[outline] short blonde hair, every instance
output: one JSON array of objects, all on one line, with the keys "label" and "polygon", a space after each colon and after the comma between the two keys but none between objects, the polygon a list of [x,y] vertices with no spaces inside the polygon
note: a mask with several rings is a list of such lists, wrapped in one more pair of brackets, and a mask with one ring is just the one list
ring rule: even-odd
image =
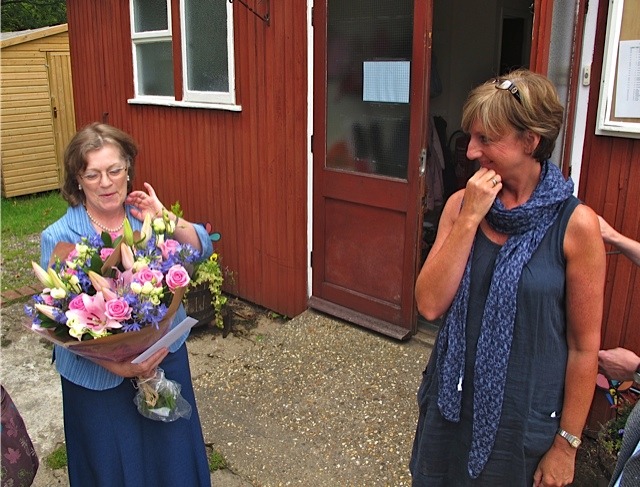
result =
[{"label": "short blonde hair", "polygon": [[[544,76],[525,69],[518,69],[498,78],[487,81],[470,92],[463,108],[462,127],[465,132],[469,132],[471,126],[477,119],[491,137],[501,137],[513,130],[523,135],[527,130],[540,136],[540,142],[531,155],[538,161],[542,162],[548,159],[552,154],[563,120],[564,109],[559,100],[557,92],[550,80]],[[497,84],[505,80],[511,81],[518,91],[518,97],[508,90],[496,88]]]}]

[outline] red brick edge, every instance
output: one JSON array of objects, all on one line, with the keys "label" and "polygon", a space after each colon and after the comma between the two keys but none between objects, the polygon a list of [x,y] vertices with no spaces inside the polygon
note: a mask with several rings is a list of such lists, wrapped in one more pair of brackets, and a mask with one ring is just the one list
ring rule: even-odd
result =
[{"label": "red brick edge", "polygon": [[24,286],[18,289],[10,290],[3,291],[0,295],[0,307],[4,307],[16,301],[33,295],[39,293],[43,290],[43,285],[33,285],[31,286]]}]

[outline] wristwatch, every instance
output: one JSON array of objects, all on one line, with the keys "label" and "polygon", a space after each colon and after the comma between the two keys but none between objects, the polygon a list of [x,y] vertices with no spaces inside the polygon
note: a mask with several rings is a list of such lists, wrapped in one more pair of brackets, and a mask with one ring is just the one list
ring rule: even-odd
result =
[{"label": "wristwatch", "polygon": [[634,381],[639,384],[640,384],[640,364],[634,373]]},{"label": "wristwatch", "polygon": [[577,437],[569,433],[561,428],[558,428],[557,433],[559,435],[567,440],[571,446],[572,447],[576,449],[580,446],[581,442],[581,440]]}]

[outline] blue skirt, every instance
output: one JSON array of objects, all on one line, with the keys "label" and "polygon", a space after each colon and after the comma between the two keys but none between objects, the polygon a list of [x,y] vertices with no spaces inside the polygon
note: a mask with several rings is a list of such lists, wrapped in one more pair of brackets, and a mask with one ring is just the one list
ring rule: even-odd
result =
[{"label": "blue skirt", "polygon": [[133,401],[136,391],[131,380],[126,379],[116,388],[100,391],[87,389],[62,378],[63,412],[70,485],[80,487],[93,486],[98,487],[187,486],[194,487],[211,485],[206,450],[192,385],[186,344],[174,353],[170,353],[160,365],[168,379],[176,381],[182,385],[181,394],[190,404],[193,409],[189,420],[182,418],[169,423],[147,419],[139,413]]}]

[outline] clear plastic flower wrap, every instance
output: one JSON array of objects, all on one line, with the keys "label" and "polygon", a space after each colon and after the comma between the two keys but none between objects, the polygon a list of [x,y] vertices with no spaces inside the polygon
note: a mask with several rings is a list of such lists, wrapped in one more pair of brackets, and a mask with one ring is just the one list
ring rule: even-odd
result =
[{"label": "clear plastic flower wrap", "polygon": [[135,383],[138,390],[134,400],[140,414],[150,419],[165,422],[171,422],[181,418],[190,419],[192,409],[191,406],[180,394],[181,386],[178,382],[166,379],[163,369],[157,368],[154,377],[145,379],[139,378],[135,378]]}]

